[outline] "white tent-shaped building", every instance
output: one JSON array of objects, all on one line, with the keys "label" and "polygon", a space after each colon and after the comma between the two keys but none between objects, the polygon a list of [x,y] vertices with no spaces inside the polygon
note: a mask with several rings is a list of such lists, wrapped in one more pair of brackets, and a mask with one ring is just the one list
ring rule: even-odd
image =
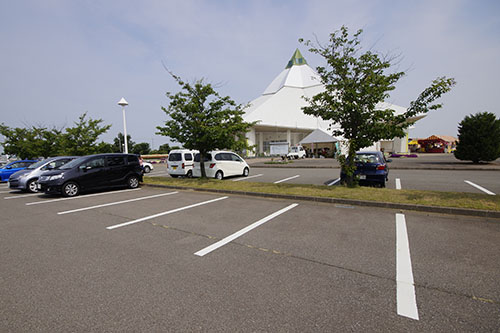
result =
[{"label": "white tent-shaped building", "polygon": [[[316,129],[320,129],[331,134],[330,123],[320,118],[303,114],[302,107],[308,105],[303,96],[310,98],[325,90],[319,76],[308,64],[297,48],[285,69],[270,83],[261,96],[252,101],[244,116],[244,120],[248,122],[257,122],[247,134],[248,145],[255,145],[254,154],[269,154],[271,143],[280,142],[288,142],[289,146],[297,145],[303,139]],[[373,149],[384,148],[388,151],[402,152],[407,148],[406,139],[396,139],[392,141],[375,143]],[[395,109],[397,114],[404,113],[406,109],[399,106],[383,103],[379,107]]]}]

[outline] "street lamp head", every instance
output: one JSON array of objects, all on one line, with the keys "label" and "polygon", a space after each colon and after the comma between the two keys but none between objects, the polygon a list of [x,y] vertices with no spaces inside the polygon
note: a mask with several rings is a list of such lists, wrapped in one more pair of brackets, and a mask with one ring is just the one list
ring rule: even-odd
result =
[{"label": "street lamp head", "polygon": [[122,97],[120,101],[118,102],[118,106],[119,105],[123,107],[127,106],[128,104],[128,102]]}]

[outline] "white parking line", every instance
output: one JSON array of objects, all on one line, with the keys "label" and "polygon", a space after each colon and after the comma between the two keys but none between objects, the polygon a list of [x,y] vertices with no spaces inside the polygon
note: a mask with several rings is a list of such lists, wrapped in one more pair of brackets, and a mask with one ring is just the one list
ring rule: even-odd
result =
[{"label": "white parking line", "polygon": [[8,191],[0,191],[1,194],[12,193],[16,193],[14,191],[16,190],[10,190]]},{"label": "white parking line", "polygon": [[203,256],[219,248],[250,231],[265,223],[274,218],[299,205],[294,203],[258,221],[223,239],[193,254],[199,256]]},{"label": "white parking line", "polygon": [[77,212],[94,209],[104,207],[121,204],[126,203],[143,200],[149,199],[170,195],[176,194],[179,192],[168,192],[170,193],[165,193],[154,195],[143,197],[131,199],[115,202],[98,205],[87,207],[72,210],[60,212],[56,213],[59,215],[62,215]]},{"label": "white parking line", "polygon": [[484,192],[490,195],[496,195],[496,194],[476,184],[474,184],[474,183],[467,180],[464,180],[464,182]]},{"label": "white parking line", "polygon": [[300,177],[300,175],[295,175],[297,176],[294,176],[287,178],[277,181],[274,182],[274,184],[276,184],[287,181],[293,179]]},{"label": "white parking line", "polygon": [[240,181],[244,180],[258,177],[263,176],[263,174],[259,174],[251,176],[235,179],[233,181],[237,182],[235,181]]},{"label": "white parking line", "polygon": [[401,190],[401,180],[398,178],[396,178],[395,181],[395,185],[397,190]]},{"label": "white parking line", "polygon": [[26,203],[26,205],[35,205],[49,203],[61,201],[77,199],[83,199],[89,197],[105,195],[107,195],[124,192],[141,190],[139,189],[141,188],[137,188],[135,189],[131,189],[116,191],[92,194],[77,196],[78,197],[63,198],[48,200],[38,201],[34,202]]},{"label": "white parking line", "polygon": [[169,175],[169,173],[167,172],[151,172],[153,173],[145,174],[145,176],[156,176],[165,175]]},{"label": "white parking line", "polygon": [[397,311],[398,315],[408,317],[417,320],[419,320],[412,269],[408,238],[405,218],[405,214],[396,214],[396,272],[397,294]]},{"label": "white parking line", "polygon": [[20,195],[4,197],[4,199],[14,199],[27,197],[39,195],[42,193],[34,193],[30,194]]},{"label": "white parking line", "polygon": [[331,186],[337,184],[341,179],[340,177],[327,184],[327,186]]},{"label": "white parking line", "polygon": [[227,199],[228,197],[226,196],[202,202],[179,208],[164,212],[149,216],[138,219],[124,223],[107,227],[105,228],[109,230],[110,230],[121,227],[126,226],[137,223],[156,218],[162,216],[178,212],[184,210],[196,207],[214,202],[221,200]]}]

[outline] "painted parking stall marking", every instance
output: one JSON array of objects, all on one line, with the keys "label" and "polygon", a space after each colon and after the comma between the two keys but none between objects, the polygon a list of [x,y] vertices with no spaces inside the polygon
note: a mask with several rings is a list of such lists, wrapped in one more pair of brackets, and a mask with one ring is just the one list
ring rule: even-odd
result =
[{"label": "painted parking stall marking", "polygon": [[337,184],[341,179],[340,177],[336,179],[327,184],[327,186],[331,186]]},{"label": "painted parking stall marking", "polygon": [[244,180],[258,177],[263,176],[263,174],[259,174],[255,175],[242,178],[235,179],[232,181],[240,181]]},{"label": "painted parking stall marking", "polygon": [[396,216],[396,273],[397,295],[397,311],[398,315],[407,317],[412,319],[419,320],[415,291],[410,252],[405,217],[405,215],[397,213]]},{"label": "painted parking stall marking", "polygon": [[298,206],[298,204],[294,203],[272,214],[267,216],[260,220],[221,240],[193,254],[199,256],[203,256],[223,246],[237,238],[254,229],[261,225],[282,214]]},{"label": "painted parking stall marking", "polygon": [[276,184],[290,180],[300,177],[300,175],[296,175],[291,177],[290,177],[280,180],[274,182],[274,184]]},{"label": "painted parking stall marking", "polygon": [[395,181],[395,186],[397,190],[401,190],[401,180],[398,178],[396,178]]},{"label": "painted parking stall marking", "polygon": [[87,207],[71,210],[59,212],[56,214],[61,215],[79,212],[93,209],[105,207],[137,201],[151,199],[159,197],[171,195],[178,194],[178,192],[170,192],[166,193],[163,193],[149,196],[131,199],[114,202],[98,205]]},{"label": "painted parking stall marking", "polygon": [[214,199],[182,207],[164,212],[145,217],[131,221],[111,226],[107,227],[106,228],[106,229],[111,230],[122,227],[152,219],[166,215],[174,213],[185,210],[196,207],[223,200],[228,198],[226,195],[225,197],[221,197]]},{"label": "painted parking stall marking", "polygon": [[4,199],[13,199],[29,197],[33,196],[37,196],[41,194],[42,193],[34,193],[30,194],[20,195],[4,197]]},{"label": "painted parking stall marking", "polygon": [[496,194],[470,181],[466,180],[464,180],[464,182],[484,192],[488,194],[489,195],[496,195]]},{"label": "painted parking stall marking", "polygon": [[26,203],[26,205],[34,205],[50,203],[68,200],[82,199],[95,196],[108,195],[118,193],[133,191],[137,191],[141,189],[139,188],[135,188],[137,189],[129,189],[125,190],[115,191],[100,193],[84,195],[77,196],[75,197],[65,198],[61,198],[49,200],[39,201],[34,202]]}]

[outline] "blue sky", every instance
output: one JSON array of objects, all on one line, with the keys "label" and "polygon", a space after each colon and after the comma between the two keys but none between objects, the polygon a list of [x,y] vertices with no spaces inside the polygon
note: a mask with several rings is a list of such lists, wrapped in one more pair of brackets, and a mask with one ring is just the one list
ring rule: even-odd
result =
[{"label": "blue sky", "polygon": [[500,117],[497,82],[500,77],[500,1],[425,0],[415,1],[222,1],[160,0],[142,1],[0,0],[0,96],[1,122],[14,128],[27,125],[70,126],[85,111],[94,119],[101,118],[113,127],[102,139],[109,142],[123,129],[119,99],[123,96],[129,103],[127,110],[127,130],[135,142],[150,142],[155,148],[169,140],[153,133],[167,119],[160,106],[167,106],[166,91],[177,92],[178,86],[163,68],[162,61],[175,73],[188,80],[203,78],[219,86],[221,94],[230,96],[239,103],[245,104],[258,97],[272,80],[282,71],[297,46],[313,68],[324,63],[322,59],[310,53],[297,42],[299,38],[327,41],[328,34],[346,24],[351,30],[364,29],[363,46],[383,53],[401,54],[399,69],[407,72],[388,101],[405,107],[437,76],[454,77],[459,84],[442,99],[443,109],[429,114],[410,131],[412,137],[426,137],[434,134],[457,135],[457,125],[466,115],[487,110]]}]

